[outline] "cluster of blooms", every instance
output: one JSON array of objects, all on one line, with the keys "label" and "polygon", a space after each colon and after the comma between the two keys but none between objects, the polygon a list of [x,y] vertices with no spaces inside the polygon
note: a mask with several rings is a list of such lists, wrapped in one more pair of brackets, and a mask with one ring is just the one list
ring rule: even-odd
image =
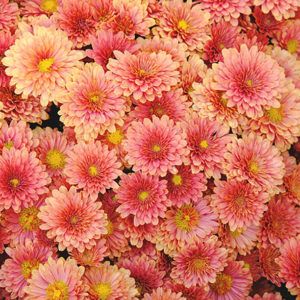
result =
[{"label": "cluster of blooms", "polygon": [[297,161],[297,153],[300,149],[300,43],[300,0],[64,0],[0,0],[0,299],[81,300],[260,300],[300,299],[300,165]]}]

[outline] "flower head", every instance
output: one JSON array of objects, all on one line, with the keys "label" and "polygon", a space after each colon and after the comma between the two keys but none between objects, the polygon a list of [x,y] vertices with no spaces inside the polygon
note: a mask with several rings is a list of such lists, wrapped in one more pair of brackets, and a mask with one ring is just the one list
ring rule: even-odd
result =
[{"label": "flower head", "polygon": [[169,289],[168,289],[159,288],[155,290],[150,294],[145,294],[143,300],[185,300],[188,298],[183,297],[181,292],[177,293],[173,292]]}]

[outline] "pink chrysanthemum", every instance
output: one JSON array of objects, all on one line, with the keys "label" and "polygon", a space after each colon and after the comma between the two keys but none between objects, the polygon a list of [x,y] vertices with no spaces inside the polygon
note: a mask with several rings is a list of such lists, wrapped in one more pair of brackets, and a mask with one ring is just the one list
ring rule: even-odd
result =
[{"label": "pink chrysanthemum", "polygon": [[202,240],[212,233],[216,233],[218,227],[217,216],[212,210],[205,199],[201,199],[195,204],[185,204],[180,207],[173,207],[166,212],[165,218],[162,222],[158,230],[156,244],[157,250],[164,250],[165,253],[172,256],[177,252],[189,246],[189,244]]},{"label": "pink chrysanthemum", "polygon": [[233,179],[229,181],[215,181],[216,186],[214,190],[215,194],[212,197],[212,204],[219,215],[220,220],[224,224],[229,224],[230,230],[234,231],[238,228],[248,227],[253,224],[258,226],[264,212],[268,208],[265,204],[269,199],[269,194],[266,192],[257,192],[253,190],[253,186],[246,181],[242,182]]},{"label": "pink chrysanthemum", "polygon": [[133,120],[137,120],[142,121],[146,118],[152,119],[153,114],[159,118],[163,116],[163,115],[167,115],[170,119],[176,122],[183,120],[186,116],[188,109],[189,104],[187,102],[187,98],[183,93],[182,89],[177,89],[167,92],[163,92],[161,97],[156,97],[152,102],[148,101],[145,103],[138,103],[134,110],[131,111],[130,116]]},{"label": "pink chrysanthemum", "polygon": [[86,296],[84,289],[82,278],[84,271],[84,267],[78,267],[76,261],[72,259],[65,260],[64,258],[59,258],[58,260],[54,260],[50,257],[46,263],[39,265],[39,268],[33,271],[31,279],[28,280],[29,284],[25,289],[26,294],[26,299],[30,300],[43,299],[59,299],[57,295],[59,295],[60,299],[69,299],[84,300]]},{"label": "pink chrysanthemum", "polygon": [[263,247],[268,247],[269,242],[270,243],[277,247],[281,247],[286,240],[295,236],[300,233],[300,209],[293,204],[285,200],[285,198],[281,198],[277,199],[272,199],[268,205],[268,209],[265,213],[261,221],[261,228],[260,233],[259,240]]},{"label": "pink chrysanthemum", "polygon": [[4,263],[1,267],[0,274],[0,286],[4,287],[6,291],[10,293],[11,299],[15,299],[19,297],[20,299],[24,299],[25,294],[24,289],[32,275],[32,271],[38,268],[40,264],[44,263],[49,259],[47,258],[55,255],[49,247],[45,247],[41,245],[36,241],[32,241],[28,239],[24,243],[16,245],[14,248],[8,247],[5,250],[9,257]]},{"label": "pink chrysanthemum", "polygon": [[240,51],[234,48],[228,49],[223,49],[222,54],[225,61],[213,65],[215,83],[213,84],[214,89],[225,92],[224,97],[228,99],[227,106],[232,107],[237,107],[239,113],[244,114],[251,118],[262,116],[264,108],[277,107],[281,106],[276,98],[281,91],[282,83],[284,80],[284,70],[279,66],[277,62],[254,46],[249,49],[246,45],[241,45]]},{"label": "pink chrysanthemum", "polygon": [[226,263],[227,255],[227,249],[220,247],[220,243],[212,239],[204,242],[199,242],[195,244],[190,245],[176,254],[173,263],[174,267],[173,267],[171,272],[171,276],[176,282],[181,283],[188,287],[199,285],[202,286],[207,284],[216,280],[217,273],[223,270]]},{"label": "pink chrysanthemum", "polygon": [[274,293],[266,293],[268,292],[264,293],[261,297],[259,294],[256,294],[252,297],[249,296],[247,299],[248,300],[282,300],[282,296],[278,292]]},{"label": "pink chrysanthemum", "polygon": [[129,271],[123,268],[119,268],[115,265],[110,265],[110,262],[105,262],[97,268],[93,268],[89,269],[85,272],[84,279],[85,284],[88,286],[88,299],[94,300],[103,299],[107,300],[120,299],[128,299],[137,300],[138,291],[135,286],[135,282],[131,275]]},{"label": "pink chrysanthemum", "polygon": [[45,205],[41,207],[38,216],[42,223],[39,227],[43,230],[46,230],[48,238],[54,239],[58,244],[58,248],[62,251],[67,248],[68,251],[72,251],[75,247],[81,253],[86,249],[90,249],[97,244],[96,242],[102,235],[107,233],[107,220],[106,215],[101,208],[101,202],[97,202],[93,199],[87,196],[82,192],[78,192],[75,187],[71,187],[69,191],[65,186],[61,186],[59,190],[53,190],[52,195],[45,200]]},{"label": "pink chrysanthemum", "polygon": [[262,276],[262,268],[259,259],[259,250],[256,248],[246,255],[238,255],[237,260],[240,261],[244,261],[245,265],[245,268],[249,268],[250,272],[254,282],[258,281]]},{"label": "pink chrysanthemum", "polygon": [[8,0],[0,0],[0,31],[13,31],[16,29],[19,12],[17,3],[13,3]]},{"label": "pink chrysanthemum", "polygon": [[20,150],[12,149],[11,150],[5,149],[0,157],[0,210],[12,208],[16,212],[20,212],[22,208],[28,207],[38,200],[40,196],[47,193],[48,191],[47,185],[51,182],[51,179],[46,172],[45,168],[37,158],[35,152],[29,152],[24,147]]},{"label": "pink chrysanthemum", "polygon": [[[15,41],[15,37],[8,31],[0,31],[0,87],[1,89],[0,92],[4,87],[8,87],[10,79],[10,77],[5,74],[5,67],[2,63],[1,61],[4,56],[5,51],[9,49],[9,48]],[[2,101],[4,100],[2,96],[1,97]]]},{"label": "pink chrysanthemum", "polygon": [[124,143],[125,149],[128,153],[126,158],[133,167],[133,171],[140,171],[152,175],[166,176],[167,172],[176,173],[176,166],[181,165],[184,157],[189,153],[186,147],[185,135],[178,124],[177,125],[165,115],[160,118],[153,116],[151,120],[146,118],[143,122],[139,122],[133,121],[127,131],[126,139]]},{"label": "pink chrysanthemum", "polygon": [[155,260],[144,254],[140,255],[137,255],[133,257],[127,258],[121,258],[118,263],[118,266],[126,269],[130,271],[131,276],[135,279],[137,287],[141,295],[159,287],[163,285],[163,279],[165,275],[165,272],[160,270],[157,266],[157,262]]},{"label": "pink chrysanthemum", "polygon": [[256,188],[269,192],[270,194],[278,192],[278,186],[283,183],[284,167],[283,159],[278,149],[271,144],[268,140],[264,139],[260,136],[251,133],[251,134],[244,136],[240,139],[234,139],[228,146],[228,151],[225,155],[226,162],[224,166],[226,175],[230,178],[235,178],[240,181],[246,180]]},{"label": "pink chrysanthemum", "polygon": [[159,288],[155,290],[150,294],[145,294],[143,300],[185,300],[188,298],[183,297],[181,292],[177,293],[173,292],[169,289],[168,289]]},{"label": "pink chrysanthemum", "polygon": [[278,0],[280,1],[274,0],[254,0],[253,3],[256,6],[261,6],[261,9],[264,14],[268,14],[270,12],[272,13],[276,20],[280,21],[283,19],[287,19],[292,18],[294,17],[297,10],[300,6],[300,5],[299,1],[295,0]]},{"label": "pink chrysanthemum", "polygon": [[20,4],[20,10],[22,15],[25,16],[38,16],[44,14],[50,15],[57,11],[58,7],[61,5],[62,0],[22,0],[17,2],[21,3]]},{"label": "pink chrysanthemum", "polygon": [[229,261],[226,267],[222,272],[217,274],[216,281],[209,284],[210,290],[208,294],[208,299],[213,300],[217,300],[234,299],[236,300],[240,299],[244,299],[249,294],[252,284],[252,279],[250,271],[246,268],[244,268],[243,262],[233,261]]},{"label": "pink chrysanthemum", "polygon": [[267,248],[260,248],[259,251],[259,260],[261,265],[262,271],[262,275],[272,282],[274,284],[280,287],[282,282],[283,282],[282,278],[279,277],[280,268],[276,261],[276,260],[280,255],[280,250],[272,245],[268,245]]},{"label": "pink chrysanthemum", "polygon": [[226,0],[222,1],[216,0],[198,0],[199,5],[196,6],[197,9],[202,9],[210,13],[212,20],[218,23],[224,20],[231,23],[234,27],[238,25],[238,19],[241,14],[250,15],[251,13],[250,4],[251,6],[251,1],[247,0]]},{"label": "pink chrysanthemum", "polygon": [[169,192],[168,197],[172,202],[173,205],[181,206],[179,205],[187,203],[191,200],[196,203],[202,196],[202,192],[207,191],[207,181],[203,173],[192,174],[190,166],[186,166],[182,165],[182,166],[177,167],[177,173],[175,174],[167,173],[166,179],[168,182],[167,187]]},{"label": "pink chrysanthemum", "polygon": [[281,254],[277,260],[280,268],[280,272],[279,274],[282,279],[286,282],[286,286],[290,291],[294,295],[300,295],[300,280],[299,276],[300,260],[299,261],[300,253],[300,236],[297,237],[293,237],[286,241],[286,242],[280,250]]},{"label": "pink chrysanthemum", "polygon": [[223,157],[226,151],[226,145],[230,142],[231,138],[228,127],[226,127],[216,122],[194,116],[182,125],[187,135],[187,147],[190,152],[189,156],[185,160],[185,164],[190,164],[192,172],[197,173],[203,170],[207,177],[212,177],[216,178],[220,177],[221,169],[222,169]]},{"label": "pink chrysanthemum", "polygon": [[116,198],[120,205],[116,210],[121,216],[123,219],[133,214],[134,218],[134,226],[149,224],[157,225],[160,217],[164,217],[167,207],[171,205],[170,201],[167,197],[167,184],[165,180],[159,180],[159,178],[141,173],[127,174],[121,177],[120,186],[116,192]]},{"label": "pink chrysanthemum", "polygon": [[67,177],[67,180],[70,184],[75,185],[80,189],[82,189],[91,195],[96,197],[100,193],[105,193],[106,189],[119,187],[115,181],[115,179],[123,173],[120,169],[121,164],[118,160],[114,150],[109,150],[107,146],[98,141],[87,144],[82,142],[75,145],[69,153],[66,159],[66,164],[64,172]]},{"label": "pink chrysanthemum", "polygon": [[218,23],[212,24],[211,29],[211,39],[205,44],[204,48],[203,59],[208,61],[212,63],[223,61],[222,49],[226,48],[230,48],[234,47],[239,31],[237,28],[225,22]]},{"label": "pink chrysanthemum", "polygon": [[153,101],[157,95],[157,97],[161,97],[163,91],[169,91],[171,87],[177,84],[179,75],[178,69],[179,63],[172,60],[171,55],[163,51],[156,53],[141,52],[135,55],[128,52],[123,53],[119,51],[114,51],[115,59],[110,59],[107,67],[109,71],[108,74],[109,78],[115,82],[116,84],[115,92],[117,95],[132,96],[135,101],[139,101],[143,103],[147,101]]},{"label": "pink chrysanthemum", "polygon": [[123,32],[114,33],[112,30],[103,30],[98,32],[96,36],[91,36],[90,41],[92,45],[92,50],[87,50],[86,52],[89,57],[95,60],[96,63],[102,66],[102,67],[106,72],[107,68],[106,67],[110,58],[115,58],[113,53],[116,49],[121,52],[127,51],[131,53],[135,53],[139,49],[139,45],[134,41],[127,38]]},{"label": "pink chrysanthemum", "polygon": [[60,99],[62,103],[59,113],[61,116],[61,120],[66,126],[75,127],[76,137],[86,141],[90,141],[96,138],[99,134],[103,134],[107,129],[111,132],[115,130],[117,125],[122,126],[126,108],[126,99],[121,96],[117,96],[114,92],[117,87],[113,82],[111,82],[105,74],[102,68],[95,63],[91,64],[86,64],[80,71],[73,75],[73,79],[67,84],[68,95]]},{"label": "pink chrysanthemum", "polygon": [[51,101],[55,100],[55,98],[65,92],[64,90],[67,79],[71,76],[73,68],[77,66],[79,60],[83,58],[83,54],[80,51],[72,50],[72,44],[67,38],[65,33],[52,27],[47,28],[39,26],[33,26],[33,32],[25,32],[15,43],[10,49],[6,51],[2,62],[6,67],[6,74],[12,76],[10,84],[16,86],[15,93],[22,94],[23,99],[27,99],[30,94],[35,97],[41,96],[41,102],[44,107]]},{"label": "pink chrysanthemum", "polygon": [[297,165],[290,174],[284,178],[284,184],[287,191],[287,195],[295,204],[300,205],[300,165]]},{"label": "pink chrysanthemum", "polygon": [[73,43],[75,47],[80,48],[89,44],[90,44],[89,36],[95,34],[96,32],[97,16],[93,6],[92,7],[91,1],[77,0],[62,0],[62,5],[58,6],[57,13],[55,13],[56,22],[61,29],[67,34],[69,38]]},{"label": "pink chrysanthemum", "polygon": [[173,0],[171,1],[164,1],[162,11],[160,15],[159,22],[159,34],[164,37],[165,36],[169,36],[177,39],[181,42],[185,43],[191,51],[197,48],[199,49],[203,47],[203,43],[208,39],[206,32],[206,27],[209,22],[210,14],[202,11],[199,7],[193,5],[191,0],[185,3],[180,0]]}]

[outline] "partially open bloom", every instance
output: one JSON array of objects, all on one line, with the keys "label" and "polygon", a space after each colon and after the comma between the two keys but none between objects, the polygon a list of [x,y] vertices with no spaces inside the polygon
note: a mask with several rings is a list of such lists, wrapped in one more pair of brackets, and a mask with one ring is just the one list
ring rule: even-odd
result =
[{"label": "partially open bloom", "polygon": [[82,252],[86,249],[90,249],[96,245],[96,240],[100,239],[103,234],[107,233],[107,219],[105,214],[101,208],[101,203],[83,194],[83,192],[78,192],[75,187],[71,187],[69,191],[65,186],[61,186],[59,190],[53,190],[52,195],[45,200],[45,205],[41,207],[38,216],[42,223],[39,227],[43,230],[47,230],[47,236],[52,239],[58,242],[58,247],[62,252],[65,248],[71,251],[75,248],[80,252]]},{"label": "partially open bloom", "polygon": [[17,3],[13,3],[8,0],[0,0],[0,31],[13,31],[16,29],[17,21],[19,14],[18,6]]},{"label": "partially open bloom", "polygon": [[284,178],[284,182],[286,190],[287,190],[287,194],[289,197],[295,204],[300,205],[300,166],[298,165],[292,170],[291,174],[289,174]]},{"label": "partially open bloom", "polygon": [[150,294],[145,294],[143,300],[185,300],[188,298],[183,297],[181,292],[177,293],[173,292],[169,289],[168,289],[159,288],[155,290]]}]

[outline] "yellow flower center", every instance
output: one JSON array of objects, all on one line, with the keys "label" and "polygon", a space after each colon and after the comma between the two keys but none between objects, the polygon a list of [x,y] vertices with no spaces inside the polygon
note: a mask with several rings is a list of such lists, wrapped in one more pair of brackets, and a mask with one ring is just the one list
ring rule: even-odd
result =
[{"label": "yellow flower center", "polygon": [[60,280],[56,281],[51,284],[50,283],[46,289],[46,292],[47,300],[68,300],[69,298],[69,291],[68,287],[66,283]]},{"label": "yellow flower center", "polygon": [[282,107],[276,108],[273,107],[271,108],[270,109],[266,111],[266,115],[271,122],[277,123],[281,121],[282,121],[283,117]]},{"label": "yellow flower center", "polygon": [[236,196],[235,203],[239,206],[243,206],[245,203],[245,198],[242,196],[238,196],[237,198]]},{"label": "yellow flower center", "polygon": [[138,199],[141,201],[145,201],[149,196],[149,192],[145,191],[143,191],[138,194]]},{"label": "yellow flower center", "polygon": [[182,185],[182,176],[178,174],[174,174],[176,175],[173,175],[172,180],[173,184],[177,186]]},{"label": "yellow flower center", "polygon": [[32,272],[34,269],[38,269],[39,265],[39,262],[36,260],[29,260],[22,262],[21,267],[21,272],[23,276],[26,280],[30,278],[31,278]]},{"label": "yellow flower center", "polygon": [[78,222],[79,218],[75,215],[73,216],[71,216],[69,222],[70,220],[70,224],[72,225],[76,225]]},{"label": "yellow flower center", "polygon": [[19,223],[23,230],[29,231],[33,231],[38,229],[40,224],[40,221],[38,217],[39,209],[36,207],[28,207],[30,208],[25,208],[22,210],[21,211],[19,217]]},{"label": "yellow flower center", "polygon": [[193,267],[197,270],[202,270],[207,267],[207,263],[205,259],[200,258],[196,258],[195,260],[194,258],[192,265],[193,263]]},{"label": "yellow flower center", "polygon": [[207,149],[209,145],[207,140],[201,140],[199,144],[200,148]]},{"label": "yellow flower center", "polygon": [[231,276],[226,274],[218,274],[216,278],[216,279],[215,283],[210,284],[211,289],[212,289],[219,295],[223,295],[227,293],[231,290],[233,282],[233,280]]},{"label": "yellow flower center", "polygon": [[13,149],[14,144],[13,141],[7,141],[4,145],[4,147],[8,149],[9,151],[12,147]]},{"label": "yellow flower center", "polygon": [[253,87],[253,81],[251,79],[247,79],[249,80],[246,80],[246,85],[249,87]]},{"label": "yellow flower center", "polygon": [[91,103],[99,103],[104,96],[104,93],[100,91],[95,91],[97,92],[93,92],[89,94],[88,99]]},{"label": "yellow flower center", "polygon": [[179,19],[178,25],[178,29],[181,30],[185,31],[189,28],[189,24],[185,21],[187,20],[182,19],[180,21]]},{"label": "yellow flower center", "polygon": [[251,268],[250,264],[246,263],[244,263],[244,268],[248,270],[252,269]]},{"label": "yellow flower center", "polygon": [[56,170],[59,169],[63,169],[65,165],[65,155],[61,152],[55,149],[52,149],[48,151],[46,155],[46,162],[48,166],[52,169]]},{"label": "yellow flower center", "polygon": [[97,295],[99,300],[106,300],[110,296],[112,292],[111,285],[108,283],[99,283],[93,286],[93,290]]},{"label": "yellow flower center", "polygon": [[98,176],[99,173],[97,167],[94,165],[93,165],[89,167],[88,172],[90,176],[94,177]]},{"label": "yellow flower center", "polygon": [[298,53],[297,52],[299,44],[298,40],[294,39],[292,39],[288,41],[287,44],[287,50],[292,54]]},{"label": "yellow flower center", "polygon": [[13,188],[17,188],[19,186],[20,182],[20,180],[16,178],[14,178],[10,180],[10,184]]},{"label": "yellow flower center", "polygon": [[255,161],[250,161],[249,166],[249,171],[254,174],[258,174],[259,170],[259,166],[257,162]]},{"label": "yellow flower center", "polygon": [[42,0],[40,6],[42,10],[47,12],[52,13],[56,12],[58,7],[58,3],[57,0]]},{"label": "yellow flower center", "polygon": [[109,220],[108,221],[107,230],[107,234],[105,235],[111,235],[114,231],[114,227],[113,223]]},{"label": "yellow flower center", "polygon": [[175,215],[175,223],[177,228],[183,231],[189,231],[196,227],[199,222],[199,214],[195,208],[193,206],[189,205],[183,205],[182,207],[178,209]]},{"label": "yellow flower center", "polygon": [[244,230],[243,228],[239,228],[234,231],[230,231],[230,233],[233,238],[237,238],[238,237],[242,234],[243,234]]},{"label": "yellow flower center", "polygon": [[224,97],[221,97],[220,100],[220,102],[223,107],[227,107],[228,101],[228,99]]},{"label": "yellow flower center", "polygon": [[116,130],[116,131],[112,133],[108,133],[107,135],[107,139],[110,143],[114,145],[118,145],[122,142],[124,137],[123,133],[119,130]]},{"label": "yellow flower center", "polygon": [[152,148],[153,152],[157,152],[156,153],[161,151],[161,147],[157,144],[155,144],[155,146],[154,144]]},{"label": "yellow flower center", "polygon": [[224,49],[225,47],[226,46],[222,43],[220,43],[219,46],[220,49]]},{"label": "yellow flower center", "polygon": [[43,73],[47,73],[51,72],[52,68],[52,66],[54,63],[54,58],[47,58],[49,59],[44,59],[39,62],[38,67],[39,71]]}]

